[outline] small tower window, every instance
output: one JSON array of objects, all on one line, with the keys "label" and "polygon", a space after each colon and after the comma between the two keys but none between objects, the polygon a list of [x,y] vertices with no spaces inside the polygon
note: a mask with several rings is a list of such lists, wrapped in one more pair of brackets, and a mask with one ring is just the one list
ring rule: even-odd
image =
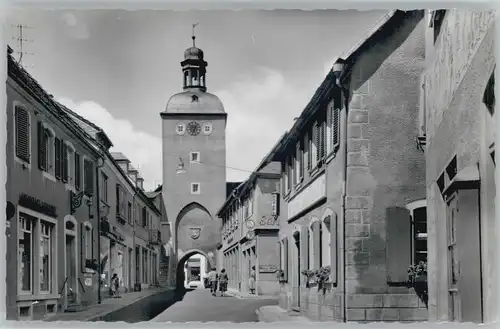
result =
[{"label": "small tower window", "polygon": [[198,102],[198,96],[196,95],[192,95],[192,102]]},{"label": "small tower window", "polygon": [[198,183],[191,183],[191,194],[200,194],[200,184]]}]

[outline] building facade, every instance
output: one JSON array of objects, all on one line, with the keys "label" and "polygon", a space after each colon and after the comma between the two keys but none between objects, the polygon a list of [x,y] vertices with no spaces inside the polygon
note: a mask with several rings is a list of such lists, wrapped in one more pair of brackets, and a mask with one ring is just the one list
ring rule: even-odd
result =
[{"label": "building facade", "polygon": [[279,267],[279,256],[276,252],[276,245],[278,241],[278,224],[279,206],[278,202],[281,171],[281,166],[279,162],[269,163],[263,162],[249,178],[234,189],[217,214],[222,221],[221,265],[228,272],[229,280],[228,287],[244,293],[250,293],[250,273],[255,270],[255,295],[277,295],[279,291],[279,285],[275,277]]},{"label": "building facade", "polygon": [[429,317],[431,321],[494,322],[498,317],[498,279],[498,255],[498,228],[495,223],[495,144],[496,132],[495,121],[494,70],[495,66],[494,47],[495,32],[494,28],[495,12],[491,11],[454,10],[431,11],[426,13],[426,70],[422,77],[423,94],[420,108],[423,119],[426,160],[429,244]]},{"label": "building facade", "polygon": [[[282,308],[298,311],[314,320],[332,320],[349,322],[402,321],[427,320],[427,311],[424,301],[419,299],[413,290],[406,287],[408,266],[426,259],[425,222],[425,157],[414,142],[421,131],[418,113],[420,75],[424,68],[424,34],[423,11],[391,11],[377,24],[368,36],[344,57],[338,60],[282,143],[275,148],[274,160],[281,161],[283,166],[280,219],[281,291],[280,304]],[[315,273],[322,273],[319,281]]]},{"label": "building facade", "polygon": [[[145,286],[154,286],[158,281],[160,242],[159,224],[161,213],[144,192],[141,177],[134,178],[127,170],[129,161],[121,155],[114,159],[108,149],[113,145],[104,131],[56,101],[19,65],[12,58],[8,49],[9,77],[7,83],[8,106],[7,175],[8,226],[7,233],[7,266],[16,271],[7,271],[8,290],[6,296],[8,318],[27,320],[40,319],[60,311],[74,311],[84,308],[109,296],[110,277],[114,272],[120,277],[121,292],[130,291],[136,281]],[[145,247],[148,251],[147,262],[136,262],[132,252],[135,245],[136,228],[133,216],[133,205],[136,198],[146,210],[147,226],[139,229],[139,235],[146,241]],[[139,266],[140,279],[134,278],[135,266]]]},{"label": "building facade", "polygon": [[97,258],[95,229],[97,222],[96,210],[94,170],[98,153],[70,118],[60,115],[61,109],[34,79],[8,55],[7,104],[7,236],[7,246],[6,261],[7,271],[6,299],[7,319],[40,319],[47,315],[66,309],[75,304],[87,304],[95,302],[97,297],[98,281],[94,271],[86,271],[86,262]]},{"label": "building facade", "polygon": [[226,189],[226,157],[225,132],[227,115],[221,102],[218,97],[206,91],[206,71],[207,63],[204,59],[203,51],[195,46],[193,37],[193,46],[186,50],[181,65],[184,79],[183,91],[170,97],[165,110],[161,113],[162,121],[163,167],[163,187],[173,187],[163,197],[167,216],[172,224],[172,238],[177,264],[177,284],[182,288],[184,262],[195,253],[199,253],[206,257],[213,267],[216,262],[216,247],[220,240],[220,221],[216,216],[216,212],[225,199]]}]

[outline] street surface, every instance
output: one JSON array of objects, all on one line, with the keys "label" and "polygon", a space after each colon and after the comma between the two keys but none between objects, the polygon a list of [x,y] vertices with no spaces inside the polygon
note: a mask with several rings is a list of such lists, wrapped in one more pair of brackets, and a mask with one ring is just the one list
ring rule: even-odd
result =
[{"label": "street surface", "polygon": [[213,297],[210,293],[209,289],[201,288],[189,291],[184,295],[182,300],[180,300],[168,308],[150,321],[161,322],[210,322],[214,321],[219,322],[258,322],[258,317],[255,311],[260,307],[268,305],[277,305],[277,300],[253,299],[240,299],[230,296],[221,297],[219,291],[217,297]]}]

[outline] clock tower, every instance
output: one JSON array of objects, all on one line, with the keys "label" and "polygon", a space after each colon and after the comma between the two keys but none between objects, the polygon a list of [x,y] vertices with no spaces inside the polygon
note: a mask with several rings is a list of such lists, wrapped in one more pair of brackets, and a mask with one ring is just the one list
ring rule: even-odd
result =
[{"label": "clock tower", "polygon": [[177,256],[178,270],[177,280],[179,285],[185,261],[198,252],[207,257],[210,266],[216,266],[216,247],[221,241],[221,223],[215,214],[226,200],[226,156],[225,133],[227,116],[222,103],[217,96],[207,92],[206,77],[206,64],[203,51],[195,46],[195,38],[193,34],[193,46],[184,51],[184,59],[181,63],[183,80],[183,91],[170,97],[164,111],[160,113],[162,120],[163,184],[162,190],[166,211],[171,228],[173,246]]}]

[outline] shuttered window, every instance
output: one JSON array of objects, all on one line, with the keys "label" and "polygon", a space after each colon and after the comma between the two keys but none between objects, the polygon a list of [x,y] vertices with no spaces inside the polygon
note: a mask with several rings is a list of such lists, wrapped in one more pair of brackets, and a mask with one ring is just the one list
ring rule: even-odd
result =
[{"label": "shuttered window", "polygon": [[143,227],[147,227],[147,211],[146,207],[143,207],[142,210],[142,225]]},{"label": "shuttered window", "polygon": [[15,134],[16,156],[20,159],[30,164],[30,121],[29,114],[27,110],[19,106],[15,106]]},{"label": "shuttered window", "polygon": [[69,172],[69,152],[68,145],[65,143],[61,143],[62,156],[61,157],[61,169],[62,173],[61,174],[62,180],[65,184],[66,183],[68,182]]},{"label": "shuttered window", "polygon": [[38,122],[37,126],[38,142],[38,165],[40,170],[47,171],[47,136],[42,122]]},{"label": "shuttered window", "polygon": [[332,117],[331,121],[332,128],[331,126],[332,133],[331,135],[332,151],[335,151],[340,144],[340,109],[332,107],[332,112],[331,117]]},{"label": "shuttered window", "polygon": [[310,140],[310,144],[311,160],[310,158],[311,164],[311,168],[315,168],[317,163],[318,157],[318,126],[316,122],[315,122],[312,127],[312,137]]},{"label": "shuttered window", "polygon": [[80,154],[76,152],[75,152],[74,156],[75,162],[75,176],[74,174],[75,188],[78,192],[79,191],[81,187],[81,169]]},{"label": "shuttered window", "polygon": [[310,153],[311,155],[310,148],[310,143],[309,138],[311,136],[307,133],[306,133],[303,140],[304,158],[304,164],[307,164],[307,170],[310,170],[311,168],[311,160]]},{"label": "shuttered window", "polygon": [[325,147],[325,132],[326,134],[325,125],[325,121],[321,121],[316,124],[316,145],[317,149],[316,154],[316,161],[318,162],[325,157],[326,152]]},{"label": "shuttered window", "polygon": [[61,179],[62,169],[62,143],[60,139],[56,137],[54,140],[54,151],[55,156],[54,160],[55,170],[55,175],[56,179]]},{"label": "shuttered window", "polygon": [[94,170],[92,161],[85,159],[84,162],[84,190],[86,195],[90,196],[94,194]]},{"label": "shuttered window", "polygon": [[386,222],[387,272],[388,284],[404,284],[408,279],[407,269],[411,264],[412,259],[411,250],[411,236],[412,232],[411,227],[411,221],[410,212],[408,209],[400,207],[392,207],[387,209]]},{"label": "shuttered window", "polygon": [[293,166],[293,162],[291,158],[290,157],[288,161],[288,165],[287,167],[288,169],[287,180],[288,178],[287,187],[288,192],[291,188],[292,184]]}]

